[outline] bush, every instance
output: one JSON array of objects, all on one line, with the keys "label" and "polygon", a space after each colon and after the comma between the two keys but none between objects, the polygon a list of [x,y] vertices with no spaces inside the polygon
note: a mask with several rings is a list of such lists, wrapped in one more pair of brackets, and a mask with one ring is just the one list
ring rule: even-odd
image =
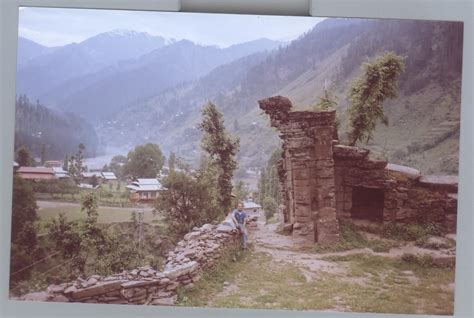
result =
[{"label": "bush", "polygon": [[401,258],[403,262],[408,264],[417,265],[424,268],[430,268],[439,266],[434,262],[434,261],[431,255],[417,255],[409,253],[404,253]]},{"label": "bush", "polygon": [[391,239],[409,241],[415,241],[429,236],[436,235],[443,235],[445,232],[444,227],[440,225],[435,223],[429,223],[421,224],[423,223],[411,224],[401,224],[392,222],[388,224],[384,225],[380,233],[383,237]]}]

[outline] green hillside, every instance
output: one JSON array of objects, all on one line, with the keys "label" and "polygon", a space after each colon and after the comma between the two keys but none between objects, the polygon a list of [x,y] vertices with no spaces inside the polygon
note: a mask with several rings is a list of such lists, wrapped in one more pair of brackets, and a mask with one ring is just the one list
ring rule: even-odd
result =
[{"label": "green hillside", "polygon": [[385,104],[390,126],[378,126],[373,142],[366,146],[373,150],[375,156],[384,157],[395,163],[413,166],[425,173],[448,174],[456,173],[458,164],[460,98],[462,54],[462,24],[449,22],[389,20],[327,19],[292,43],[273,52],[250,56],[220,67],[195,82],[181,85],[143,102],[131,105],[98,130],[101,138],[111,145],[136,144],[151,140],[161,144],[165,151],[173,151],[194,163],[199,157],[199,147],[200,133],[195,127],[200,118],[200,110],[204,103],[210,100],[217,104],[224,113],[228,129],[241,138],[241,150],[238,158],[242,169],[263,167],[278,143],[278,134],[269,127],[268,117],[262,115],[257,103],[259,99],[274,95],[281,95],[289,97],[297,109],[308,108],[317,101],[325,85],[329,85],[334,94],[338,96],[337,114],[341,122],[340,139],[344,141],[347,124],[347,93],[350,83],[360,72],[362,62],[386,50],[391,50],[406,57],[406,70],[399,80],[399,97]]}]

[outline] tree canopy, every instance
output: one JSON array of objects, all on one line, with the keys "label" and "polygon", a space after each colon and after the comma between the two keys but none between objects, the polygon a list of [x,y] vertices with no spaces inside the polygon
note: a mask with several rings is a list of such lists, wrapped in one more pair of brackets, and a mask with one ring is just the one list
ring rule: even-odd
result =
[{"label": "tree canopy", "polygon": [[213,103],[209,102],[202,110],[202,121],[198,127],[204,132],[201,143],[201,147],[206,151],[209,156],[210,161],[217,169],[217,188],[219,192],[218,202],[223,214],[227,214],[230,210],[232,205],[232,191],[233,187],[232,182],[233,174],[238,166],[235,156],[239,149],[239,139],[230,135],[225,129],[223,115]]},{"label": "tree canopy", "polygon": [[384,113],[384,109],[383,104],[386,99],[395,98],[397,94],[397,79],[404,70],[404,57],[396,55],[394,52],[385,52],[385,53],[362,65],[363,74],[354,81],[349,91],[350,105],[349,111],[350,119],[349,144],[353,146],[359,141],[364,141],[368,143],[372,137],[378,120],[388,126],[388,120]]},{"label": "tree canopy", "polygon": [[159,146],[155,144],[151,143],[146,144],[137,146],[134,150],[129,152],[127,157],[127,161],[123,167],[123,174],[129,176],[136,178],[156,178],[159,173],[164,165],[165,159]]}]

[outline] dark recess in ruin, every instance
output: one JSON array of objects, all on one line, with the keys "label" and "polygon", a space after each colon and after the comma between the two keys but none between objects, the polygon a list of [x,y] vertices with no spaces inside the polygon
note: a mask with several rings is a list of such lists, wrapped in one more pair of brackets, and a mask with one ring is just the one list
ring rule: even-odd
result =
[{"label": "dark recess in ruin", "polygon": [[352,193],[352,204],[351,217],[355,219],[361,219],[373,221],[382,222],[383,220],[384,198],[384,190],[382,189],[371,188],[361,187],[354,187]]}]

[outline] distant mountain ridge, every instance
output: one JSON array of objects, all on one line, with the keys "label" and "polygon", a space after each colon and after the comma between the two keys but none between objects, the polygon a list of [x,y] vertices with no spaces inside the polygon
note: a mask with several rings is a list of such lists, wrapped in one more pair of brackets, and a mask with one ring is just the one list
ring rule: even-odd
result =
[{"label": "distant mountain ridge", "polygon": [[[281,95],[289,97],[297,109],[309,109],[322,95],[325,83],[329,84],[333,94],[337,96],[337,114],[340,121],[340,138],[344,140],[348,125],[348,92],[351,81],[360,74],[362,63],[388,49],[406,57],[406,70],[399,79],[399,97],[386,103],[385,108],[390,123],[388,127],[379,124],[373,141],[368,145],[374,155],[397,163],[414,167],[426,173],[456,174],[458,169],[461,73],[462,59],[462,24],[454,22],[356,19],[326,19],[291,43],[285,44],[266,39],[262,39],[225,48],[198,45],[190,41],[165,41],[163,46],[132,59],[122,60],[94,70],[95,65],[91,64],[87,72],[78,72],[44,89],[40,99],[43,103],[63,111],[76,112],[94,123],[101,142],[113,147],[131,148],[145,142],[157,142],[165,152],[173,151],[190,162],[197,162],[200,156],[200,131],[196,128],[203,105],[209,101],[215,102],[223,112],[228,130],[241,138],[241,147],[238,158],[242,170],[262,167],[279,144],[278,135],[269,127],[268,118],[261,115],[257,101],[268,96]],[[48,55],[33,58],[38,68]],[[107,37],[124,36],[121,31]],[[80,55],[84,47],[80,47],[74,54]]]},{"label": "distant mountain ridge", "polygon": [[390,123],[388,127],[379,124],[373,141],[368,146],[375,156],[381,156],[395,163],[412,166],[428,173],[457,174],[459,143],[460,88],[462,57],[462,24],[449,22],[386,20],[327,19],[288,45],[249,62],[244,59],[219,67],[194,83],[169,89],[147,100],[131,105],[99,127],[98,132],[102,139],[112,145],[132,145],[146,141],[155,141],[164,147],[165,151],[174,151],[191,161],[199,160],[199,132],[196,128],[202,106],[208,101],[215,102],[224,113],[228,129],[241,138],[240,164],[244,168],[257,168],[263,166],[279,143],[278,136],[268,125],[268,118],[261,116],[257,101],[262,98],[278,94],[288,96],[297,108],[308,108],[321,97],[325,82],[332,83],[332,91],[338,98],[337,114],[341,122],[340,135],[343,140],[347,131],[348,119],[346,111],[348,106],[347,95],[350,83],[360,72],[360,65],[369,58],[381,53],[385,50],[391,50],[406,57],[406,72],[401,76],[399,98],[386,103],[386,110]]},{"label": "distant mountain ridge", "polygon": [[78,44],[72,44],[56,49],[53,53],[38,56],[19,69],[17,83],[17,94],[25,94],[32,99],[38,99],[44,104],[56,109],[75,113],[83,116],[92,122],[99,122],[131,103],[157,94],[180,83],[196,80],[218,66],[257,52],[274,49],[282,43],[266,39],[261,39],[235,45],[223,49],[212,46],[201,46],[187,40],[177,41],[154,36],[141,32],[118,30],[97,35]]}]

